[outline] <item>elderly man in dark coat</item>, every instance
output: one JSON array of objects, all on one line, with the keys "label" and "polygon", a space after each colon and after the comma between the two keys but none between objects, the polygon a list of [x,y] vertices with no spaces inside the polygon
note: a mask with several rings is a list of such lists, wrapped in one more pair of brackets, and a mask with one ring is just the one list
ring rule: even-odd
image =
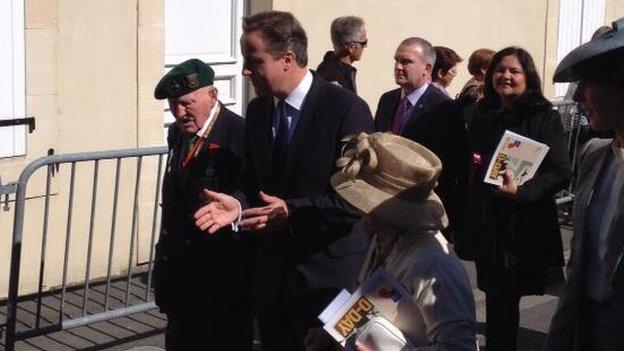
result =
[{"label": "elderly man in dark coat", "polygon": [[217,100],[217,90],[213,85],[214,72],[208,65],[197,59],[192,59],[178,65],[162,78],[155,90],[156,99],[168,99],[171,112],[176,120],[168,129],[169,154],[163,185],[162,231],[157,245],[154,271],[156,304],[166,313],[168,321],[165,340],[167,350],[251,350],[252,334],[251,275],[254,256],[253,245],[247,240],[236,239],[231,227],[223,228],[212,236],[206,235],[194,225],[193,213],[207,202],[202,191],[208,189],[232,194],[240,187],[243,170],[243,119],[229,110]]}]

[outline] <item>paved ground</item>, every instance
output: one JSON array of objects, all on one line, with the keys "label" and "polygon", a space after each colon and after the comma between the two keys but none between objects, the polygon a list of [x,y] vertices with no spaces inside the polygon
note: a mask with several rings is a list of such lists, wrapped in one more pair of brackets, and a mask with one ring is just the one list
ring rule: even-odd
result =
[{"label": "paved ground", "polygon": [[[163,329],[167,320],[155,310],[150,311],[112,320],[52,333],[47,335],[32,338],[17,344],[16,350],[57,351],[85,351],[98,350],[119,351],[124,350],[147,351],[158,351],[164,349]],[[541,350],[551,319],[556,307],[561,281],[556,277],[558,272],[553,272],[553,278],[545,296],[534,296],[526,297],[521,300],[521,326],[518,338],[519,351]],[[484,295],[476,287],[476,276],[473,263],[465,262],[474,289],[480,333],[484,335],[485,307]],[[60,301],[58,296],[46,296],[44,300],[44,307],[41,314],[44,320],[41,325],[58,320],[58,306]],[[36,304],[31,301],[20,305],[19,316],[23,326],[34,323],[35,309]],[[82,308],[82,290],[69,292],[67,298],[70,307],[65,307],[68,313],[79,313]],[[103,309],[104,287],[99,285],[89,295],[92,300],[88,308],[89,312]],[[133,303],[145,298],[144,278],[133,279],[131,299]],[[118,306],[124,303],[125,282],[116,282],[114,286],[111,303]],[[563,233],[566,258],[569,253],[569,242],[571,235],[570,230],[564,229]],[[0,321],[6,313],[4,307],[0,307]],[[480,344],[484,344],[484,338],[480,336]],[[4,348],[3,339],[0,350]]]}]

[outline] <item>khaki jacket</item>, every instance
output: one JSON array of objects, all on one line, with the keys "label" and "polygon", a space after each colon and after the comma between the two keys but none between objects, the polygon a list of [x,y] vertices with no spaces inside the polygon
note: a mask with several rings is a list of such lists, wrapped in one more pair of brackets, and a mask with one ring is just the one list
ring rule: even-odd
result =
[{"label": "khaki jacket", "polygon": [[[400,302],[398,316],[391,322],[404,333],[405,337],[415,346],[413,351],[477,350],[475,304],[467,272],[458,257],[449,249],[448,244],[443,235],[438,232],[408,232],[401,235],[383,264],[387,272],[403,284],[412,295],[412,300],[408,303]],[[363,268],[363,272],[369,272],[374,250],[373,246]]]}]

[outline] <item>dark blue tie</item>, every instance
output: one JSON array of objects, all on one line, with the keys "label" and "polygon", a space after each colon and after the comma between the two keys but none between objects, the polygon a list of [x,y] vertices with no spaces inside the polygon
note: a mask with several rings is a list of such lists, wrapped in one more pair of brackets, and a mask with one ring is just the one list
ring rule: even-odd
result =
[{"label": "dark blue tie", "polygon": [[288,126],[286,112],[286,104],[282,99],[276,105],[274,122],[274,126],[273,155],[273,167],[275,175],[281,175],[282,171],[286,164],[288,137]]}]

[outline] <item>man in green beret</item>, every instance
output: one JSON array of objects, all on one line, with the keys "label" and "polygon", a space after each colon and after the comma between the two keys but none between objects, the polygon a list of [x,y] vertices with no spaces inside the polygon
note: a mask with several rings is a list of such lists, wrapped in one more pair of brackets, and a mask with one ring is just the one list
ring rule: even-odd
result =
[{"label": "man in green beret", "polygon": [[176,66],[161,79],[155,90],[155,99],[167,99],[175,122],[168,129],[169,154],[163,182],[162,230],[156,249],[154,280],[156,303],[167,316],[166,350],[252,350],[251,264],[255,256],[253,245],[249,240],[237,239],[233,226],[225,227],[211,235],[202,232],[194,224],[193,213],[206,204],[203,188],[234,195],[240,186],[243,169],[242,157],[244,120],[218,101],[218,90],[213,86],[214,72],[210,66],[197,59],[191,59]]}]

